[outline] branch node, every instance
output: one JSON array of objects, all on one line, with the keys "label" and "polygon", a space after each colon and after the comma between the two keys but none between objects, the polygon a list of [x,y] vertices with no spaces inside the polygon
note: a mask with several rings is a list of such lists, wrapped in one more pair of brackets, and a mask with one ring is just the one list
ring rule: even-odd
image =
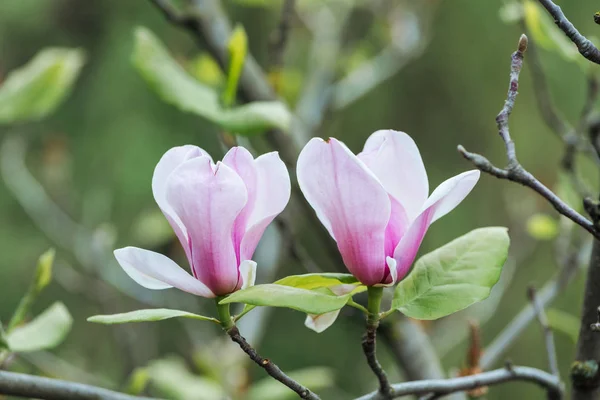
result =
[{"label": "branch node", "polygon": [[586,361],[575,361],[571,367],[571,379],[574,387],[587,390],[594,389],[600,385],[600,376],[598,362],[594,360],[588,360]]}]

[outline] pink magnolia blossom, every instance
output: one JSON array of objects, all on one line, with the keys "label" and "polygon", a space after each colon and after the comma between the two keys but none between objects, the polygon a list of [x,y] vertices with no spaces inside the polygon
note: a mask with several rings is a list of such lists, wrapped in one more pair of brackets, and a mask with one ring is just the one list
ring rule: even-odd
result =
[{"label": "pink magnolia blossom", "polygon": [[142,286],[151,289],[164,289],[172,287],[203,297],[213,297],[228,294],[254,283],[256,264],[251,258],[266,228],[285,207],[290,198],[290,179],[286,168],[276,152],[265,154],[255,159],[244,147],[234,147],[225,156],[222,162],[213,163],[212,158],[203,150],[195,146],[188,145],[173,148],[165,153],[155,168],[152,185],[155,200],[172,227],[185,251],[191,270],[192,276],[165,255],[130,246],[114,251],[115,257],[128,275]]},{"label": "pink magnolia blossom", "polygon": [[406,133],[389,130],[381,130],[372,134],[366,142],[362,152],[355,156],[342,142],[332,138],[328,141],[314,137],[305,147],[298,158],[297,175],[301,190],[321,221],[334,239],[349,271],[366,286],[392,284],[406,276],[413,262],[428,227],[457,206],[473,188],[479,178],[480,172],[476,170],[464,172],[445,181],[429,195],[428,178],[417,146]]}]

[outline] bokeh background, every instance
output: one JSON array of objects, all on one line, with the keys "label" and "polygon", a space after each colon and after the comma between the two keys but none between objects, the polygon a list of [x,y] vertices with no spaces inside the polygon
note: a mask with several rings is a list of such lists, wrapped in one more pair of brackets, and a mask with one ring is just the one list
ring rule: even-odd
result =
[{"label": "bokeh background", "polygon": [[[20,355],[10,365],[10,369],[102,385],[124,391],[130,386],[132,373],[152,375],[147,393],[175,399],[219,399],[220,385],[240,393],[266,376],[208,324],[173,321],[111,327],[87,323],[86,318],[94,314],[123,312],[152,305],[212,313],[212,302],[174,293],[155,293],[135,286],[112,259],[111,249],[129,244],[150,248],[181,260],[181,253],[153,200],[150,183],[154,166],[167,148],[188,143],[201,146],[217,159],[224,154],[218,127],[193,114],[183,112],[159,99],[131,65],[135,27],[148,27],[188,71],[204,82],[220,85],[218,67],[208,59],[206,51],[188,33],[170,24],[148,0],[1,0],[0,5],[0,78],[29,61],[40,49],[57,46],[83,49],[87,61],[71,94],[55,113],[40,122],[0,127],[0,140],[4,145],[0,191],[0,320],[7,321],[29,284],[38,256],[51,246],[58,249],[53,281],[33,307],[38,313],[58,299],[68,307],[75,321],[67,339],[54,350]],[[511,5],[506,2],[473,0],[354,1],[341,34],[341,47],[331,74],[338,82],[385,49],[399,52],[389,65],[391,77],[348,104],[336,103],[329,107],[313,135],[341,139],[358,152],[368,135],[380,128],[408,131],[420,148],[433,187],[454,174],[473,168],[455,151],[458,144],[485,155],[500,166],[505,162],[504,146],[497,134],[494,120],[506,96],[510,58],[522,30],[518,22],[510,22]],[[558,219],[551,208],[527,189],[484,175],[473,192],[456,210],[432,226],[421,249],[421,255],[475,228],[495,225],[508,226],[513,236],[513,257],[498,295],[484,307],[460,314],[447,326],[440,322],[423,324],[440,352],[445,370],[452,371],[465,365],[469,317],[480,321],[483,344],[489,343],[527,302],[526,287],[531,284],[540,287],[557,271],[554,240],[541,240],[526,229],[531,216],[542,213]],[[290,310],[273,310],[248,319],[241,329],[266,357],[272,358],[286,371],[300,370],[322,388],[323,398],[347,399],[374,389],[376,384],[364,361],[359,343],[363,328],[360,317],[348,310],[331,329],[317,335],[303,326],[304,315]],[[542,122],[534,97],[529,68],[526,61],[511,127],[521,163],[551,188],[556,186],[563,143]],[[317,10],[325,5],[336,18],[341,3],[299,0],[284,58],[281,91],[292,110],[303,92],[317,60],[310,56]],[[540,53],[555,103],[564,116],[575,123],[585,100],[587,72],[579,64],[550,49]],[[234,0],[223,3],[232,21],[241,23],[248,34],[250,51],[267,70],[269,63],[269,39],[278,24],[282,1]],[[284,245],[274,228],[266,234],[257,255],[263,282],[313,268],[281,255]],[[505,354],[513,363],[548,368],[540,327],[534,322]],[[593,36],[599,29],[591,19],[598,2],[583,0],[560,4],[581,32]],[[543,398],[543,393],[529,384],[510,383],[492,388],[486,398]],[[578,317],[583,281],[580,274],[551,307]],[[571,336],[557,331],[556,340],[562,376],[567,378],[575,347]],[[340,268],[327,260],[312,232],[303,229],[298,234],[321,270]],[[385,345],[380,345],[379,352],[395,382],[403,377]],[[288,398],[273,389],[253,389],[250,398]],[[583,162],[583,178],[594,188],[598,176]]]}]

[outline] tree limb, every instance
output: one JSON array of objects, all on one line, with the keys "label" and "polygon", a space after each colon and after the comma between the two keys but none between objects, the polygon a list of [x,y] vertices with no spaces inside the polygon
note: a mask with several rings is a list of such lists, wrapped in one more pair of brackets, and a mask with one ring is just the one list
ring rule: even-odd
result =
[{"label": "tree limb", "polygon": [[124,394],[89,385],[42,377],[4,371],[0,371],[0,394],[19,397],[32,398],[47,400],[96,400],[100,399],[107,400],[148,400],[151,398],[145,397],[138,397]]},{"label": "tree limb", "polygon": [[554,376],[560,379],[560,376],[553,334],[548,322],[543,306],[537,296],[535,288],[532,285],[528,290],[528,296],[536,314],[536,316],[543,330],[546,348],[550,370]]},{"label": "tree limb", "polygon": [[[392,398],[410,395],[422,395],[431,393],[441,395],[461,391],[471,390],[483,386],[490,386],[512,381],[522,381],[534,383],[546,390],[549,398],[556,399],[562,398],[562,393],[563,389],[562,384],[558,378],[546,372],[530,367],[516,366],[514,367],[499,369],[474,375],[447,379],[425,380],[396,384],[392,385]],[[358,400],[379,400],[383,399],[377,391],[355,399]]]}]

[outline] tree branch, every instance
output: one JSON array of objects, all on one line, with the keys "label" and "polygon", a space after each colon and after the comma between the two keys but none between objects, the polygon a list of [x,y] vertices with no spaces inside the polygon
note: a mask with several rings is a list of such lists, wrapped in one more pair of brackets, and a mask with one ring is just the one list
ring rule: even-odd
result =
[{"label": "tree branch", "polygon": [[577,47],[581,55],[583,55],[586,59],[600,65],[600,52],[591,41],[581,34],[567,18],[562,11],[562,9],[551,0],[539,0],[539,2],[549,13],[554,19],[555,23]]},{"label": "tree branch", "polygon": [[548,322],[543,306],[537,297],[535,288],[532,286],[528,288],[528,296],[536,314],[538,320],[543,330],[546,348],[550,370],[554,376],[560,379],[560,376],[555,346],[553,334]]},{"label": "tree branch", "polygon": [[269,375],[297,393],[300,398],[311,400],[320,400],[320,397],[305,387],[288,376],[276,365],[268,359],[261,357],[256,351],[245,339],[240,333],[237,327],[234,326],[226,331],[227,333],[254,362],[266,371]]},{"label": "tree branch", "polygon": [[0,371],[0,394],[19,397],[32,398],[48,400],[96,400],[100,399],[107,400],[148,400],[151,398],[145,397],[138,397],[124,394],[89,385],[42,377],[4,371]]},{"label": "tree branch", "polygon": [[[490,386],[512,381],[522,381],[534,383],[546,390],[549,398],[556,399],[562,398],[563,386],[558,378],[546,372],[531,367],[515,366],[517,367],[504,368],[469,376],[446,379],[426,380],[402,383],[392,385],[392,398],[410,395],[422,395],[432,393],[438,395],[448,394],[454,392],[470,390],[484,386]],[[372,392],[355,400],[379,400],[383,399],[378,392]]]},{"label": "tree branch", "polygon": [[521,166],[517,158],[515,145],[510,135],[508,123],[518,91],[518,81],[523,62],[523,57],[528,41],[526,36],[522,35],[519,41],[518,50],[512,54],[510,81],[507,97],[504,106],[496,118],[498,131],[505,144],[508,162],[505,169],[498,168],[484,157],[478,154],[469,152],[462,146],[458,145],[458,150],[466,159],[470,161],[480,170],[501,179],[506,179],[519,183],[532,189],[546,199],[557,211],[585,229],[597,238],[600,238],[600,233],[595,228],[593,222],[584,217],[564,202],[530,173]]}]

